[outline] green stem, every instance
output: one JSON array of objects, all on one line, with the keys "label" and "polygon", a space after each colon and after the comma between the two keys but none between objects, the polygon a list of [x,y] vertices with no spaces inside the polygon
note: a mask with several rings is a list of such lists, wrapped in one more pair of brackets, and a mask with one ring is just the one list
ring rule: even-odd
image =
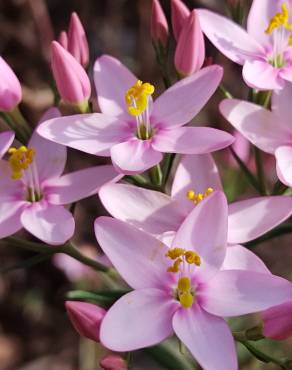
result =
[{"label": "green stem", "polygon": [[163,82],[166,89],[170,87],[171,85],[171,81],[169,76],[168,73],[167,63],[169,46],[168,45],[164,46],[160,42],[156,44],[153,41],[153,46],[155,51],[156,59],[161,71]]},{"label": "green stem", "polygon": [[163,176],[162,183],[164,186],[166,185],[171,172],[172,166],[175,158],[175,154],[173,153],[167,153],[166,156],[163,168]]},{"label": "green stem", "polygon": [[290,224],[283,224],[274,229],[270,231],[264,235],[252,241],[245,243],[245,247],[250,248],[254,247],[259,244],[277,237],[290,233],[292,233],[292,225]]},{"label": "green stem", "polygon": [[0,112],[0,114],[3,119],[11,130],[15,132],[16,138],[20,143],[25,144],[26,144],[27,140],[26,134],[25,136],[23,132],[23,131],[16,125],[12,119],[8,114],[4,112]]},{"label": "green stem", "polygon": [[267,191],[265,183],[264,169],[263,166],[261,151],[256,147],[254,147],[255,159],[259,187],[259,191],[261,195],[267,195]]},{"label": "green stem", "polygon": [[26,121],[18,107],[17,107],[12,110],[13,111],[7,112],[7,113],[14,122],[15,124],[15,126],[19,127],[23,132],[24,137],[25,135],[26,140],[30,140],[29,139],[31,135],[32,131],[27,121]]},{"label": "green stem", "polygon": [[228,99],[232,99],[233,97],[231,93],[227,90],[223,84],[220,84],[219,87],[220,92],[222,93],[224,97]]},{"label": "green stem", "polygon": [[152,183],[156,186],[160,187],[162,185],[162,181],[163,177],[160,165],[158,163],[156,166],[152,167],[149,171],[149,175]]},{"label": "green stem", "polygon": [[272,195],[276,195],[283,194],[288,188],[287,186],[283,184],[279,179],[274,185],[272,193]]}]

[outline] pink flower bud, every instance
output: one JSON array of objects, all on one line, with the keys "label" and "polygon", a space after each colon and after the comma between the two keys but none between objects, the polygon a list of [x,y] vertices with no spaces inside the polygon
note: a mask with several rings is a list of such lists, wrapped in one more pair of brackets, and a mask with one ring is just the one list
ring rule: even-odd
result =
[{"label": "pink flower bud", "polygon": [[69,52],[67,52],[57,41],[53,41],[51,46],[52,56],[52,69],[58,90],[64,102],[76,105],[80,105],[87,101],[90,96],[91,92],[91,87],[89,79],[84,69]]},{"label": "pink flower bud", "polygon": [[176,69],[180,74],[185,76],[193,74],[201,68],[204,62],[205,56],[205,48],[204,37],[199,22],[199,18],[195,10],[193,10],[185,23],[178,40],[175,53],[175,65]]},{"label": "pink flower bud", "polygon": [[66,32],[64,31],[62,31],[59,35],[58,41],[61,46],[65,49],[68,50],[68,37]]},{"label": "pink flower bud", "polygon": [[105,370],[126,370],[127,368],[126,362],[121,356],[112,354],[113,355],[108,355],[101,360],[100,363],[100,367]]},{"label": "pink flower bud", "polygon": [[167,45],[168,38],[169,36],[169,32],[167,20],[164,13],[159,1],[160,0],[153,0],[152,5],[151,26],[151,37],[154,43],[158,43],[160,42],[165,48]]},{"label": "pink flower bud", "polygon": [[265,311],[261,314],[263,322],[263,334],[267,337],[276,340],[284,340],[292,336],[292,301],[273,307]]},{"label": "pink flower bud", "polygon": [[89,48],[86,35],[82,24],[77,14],[74,11],[71,15],[68,34],[68,50],[75,58],[79,63],[85,67],[89,61]]},{"label": "pink flower bud", "polygon": [[96,305],[88,303],[76,301],[66,301],[65,303],[66,309],[72,324],[76,330],[80,335],[93,340],[99,343],[100,326],[103,319],[106,313],[104,309]]},{"label": "pink flower bud", "polygon": [[22,98],[22,92],[20,83],[18,79],[11,68],[5,61],[1,56],[0,58],[0,111],[10,111],[14,109],[20,102]]},{"label": "pink flower bud", "polygon": [[181,31],[186,21],[190,14],[190,11],[184,3],[180,0],[171,0],[171,17],[173,33],[176,40],[178,41]]}]

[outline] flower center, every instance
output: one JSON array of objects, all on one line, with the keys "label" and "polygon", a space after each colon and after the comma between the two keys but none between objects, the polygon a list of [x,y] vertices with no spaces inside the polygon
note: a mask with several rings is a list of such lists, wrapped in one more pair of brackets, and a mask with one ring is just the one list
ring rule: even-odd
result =
[{"label": "flower center", "polygon": [[137,137],[142,140],[146,140],[152,137],[154,132],[150,124],[149,113],[148,109],[149,103],[149,98],[154,92],[154,86],[149,83],[143,83],[142,81],[138,80],[132,87],[128,89],[125,95],[125,99],[128,109],[128,113],[136,118],[137,128]]},{"label": "flower center", "polygon": [[10,156],[8,161],[12,172],[11,177],[14,180],[18,180],[23,179],[26,186],[27,193],[26,194],[26,200],[31,202],[35,202],[41,200],[42,198],[36,166],[34,160],[35,155],[35,151],[33,148],[29,148],[22,146],[18,148],[11,147],[8,152]]},{"label": "flower center", "polygon": [[270,35],[273,34],[273,50],[271,54],[268,59],[270,64],[277,68],[281,68],[285,65],[284,52],[287,47],[292,45],[292,34],[291,36],[292,28],[292,24],[289,24],[289,11],[286,3],[283,3],[281,7],[281,12],[275,14],[272,18],[265,32]]},{"label": "flower center", "polygon": [[195,291],[191,284],[191,279],[187,276],[190,272],[191,265],[200,266],[201,264],[201,258],[196,252],[179,248],[172,248],[166,253],[166,257],[170,258],[173,262],[173,265],[168,268],[167,271],[173,273],[179,273],[182,275],[179,279],[177,287],[175,290],[175,297],[180,303],[184,308],[189,308],[193,305],[195,296]]},{"label": "flower center", "polygon": [[195,191],[193,190],[189,190],[186,195],[188,199],[196,204],[200,203],[200,202],[213,192],[214,190],[214,189],[210,187],[206,189],[204,193],[195,193]]}]

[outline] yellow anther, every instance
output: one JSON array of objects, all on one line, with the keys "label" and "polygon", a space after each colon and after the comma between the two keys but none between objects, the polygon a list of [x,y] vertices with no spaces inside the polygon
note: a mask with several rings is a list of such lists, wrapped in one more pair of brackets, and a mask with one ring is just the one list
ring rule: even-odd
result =
[{"label": "yellow anther", "polygon": [[8,152],[10,154],[9,163],[12,173],[11,177],[15,180],[21,179],[23,175],[23,171],[26,170],[33,161],[35,154],[35,150],[31,148],[28,148],[24,146],[22,146],[17,149],[18,148],[10,148]]},{"label": "yellow anther", "polygon": [[192,306],[194,299],[193,295],[191,291],[191,282],[189,278],[187,277],[181,277],[178,282],[177,291],[179,300],[181,304],[184,308],[188,308]]},{"label": "yellow anther", "polygon": [[205,192],[205,196],[207,196],[212,193],[213,193],[214,189],[210,187],[208,188],[207,188]]},{"label": "yellow anther", "polygon": [[182,258],[178,258],[177,261],[176,259],[172,266],[167,269],[167,273],[168,272],[176,273],[179,272],[180,266],[180,265],[183,261]]},{"label": "yellow anther", "polygon": [[180,303],[184,308],[188,308],[192,307],[194,299],[193,295],[189,292],[185,292],[187,293],[181,293],[183,294],[179,295],[179,299]]},{"label": "yellow anther", "polygon": [[189,190],[187,193],[187,198],[192,201],[194,201],[196,197],[196,195],[194,191],[193,190]]},{"label": "yellow anther", "polygon": [[125,100],[128,107],[128,112],[129,114],[134,116],[138,116],[147,108],[148,104],[148,97],[154,93],[154,86],[149,83],[144,83],[140,80],[138,80],[132,87],[128,89],[125,95]]},{"label": "yellow anther", "polygon": [[273,16],[266,30],[265,29],[265,33],[270,34],[276,29],[282,26],[287,29],[292,30],[292,25],[288,23],[289,21],[289,13],[288,8],[286,3],[283,3],[281,7],[281,11],[280,13],[276,13],[275,16]]},{"label": "yellow anther", "polygon": [[196,195],[195,191],[191,190],[190,189],[187,193],[187,198],[196,204],[199,203],[210,194],[214,191],[213,188],[209,187],[209,189],[208,187],[204,193],[197,193]]},{"label": "yellow anther", "polygon": [[169,249],[167,253],[166,252],[165,256],[170,258],[174,260],[184,255],[185,250],[181,248],[171,248],[173,249]]},{"label": "yellow anther", "polygon": [[194,264],[198,266],[202,265],[201,264],[201,259],[199,255],[196,252],[192,251],[186,251],[184,255],[185,255],[185,259],[188,264]]}]

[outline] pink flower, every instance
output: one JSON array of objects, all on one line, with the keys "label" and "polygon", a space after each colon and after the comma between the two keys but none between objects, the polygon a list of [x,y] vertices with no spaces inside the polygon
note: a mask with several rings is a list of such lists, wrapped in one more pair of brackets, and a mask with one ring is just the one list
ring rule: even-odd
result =
[{"label": "pink flower", "polygon": [[228,214],[226,198],[222,192],[216,191],[195,207],[179,228],[170,249],[161,241],[125,222],[107,217],[101,217],[95,221],[95,233],[99,243],[123,278],[134,290],[120,298],[107,312],[101,324],[100,335],[101,344],[114,351],[129,351],[157,344],[175,333],[191,352],[205,370],[237,370],[237,363],[235,347],[231,332],[223,317],[236,316],[263,310],[291,299],[292,287],[288,281],[274,275],[250,270],[224,269],[223,264],[227,250],[233,248],[226,248],[227,238],[227,223]]},{"label": "pink flower", "polygon": [[66,31],[62,31],[62,33],[61,31],[58,38],[58,42],[64,49],[68,50],[68,37]]},{"label": "pink flower", "polygon": [[275,155],[277,168],[277,174],[280,180],[288,186],[292,186],[292,131],[290,119],[292,111],[291,107],[292,89],[292,84],[287,84],[284,89],[274,94],[272,100],[272,111],[266,109],[253,103],[232,99],[224,100],[220,105],[220,110],[224,117],[244,136],[253,144],[265,152]]},{"label": "pink flower", "polygon": [[[114,217],[130,223],[154,235],[163,235],[163,241],[167,238],[171,240],[172,232],[176,232],[183,221],[197,205],[199,199],[208,198],[208,193],[213,190],[222,190],[221,182],[216,164],[210,155],[187,155],[179,162],[172,185],[170,196],[159,192],[124,184],[108,184],[102,187],[99,193],[100,198],[107,211]],[[241,244],[256,238],[270,230],[288,218],[292,212],[292,198],[287,196],[264,196],[238,201],[229,205],[228,218],[229,225],[228,230],[228,244]],[[244,248],[244,252],[249,259],[250,252]]]},{"label": "pink flower", "polygon": [[[233,135],[235,139],[235,140],[232,146],[235,152],[243,162],[249,163],[251,147],[250,143],[239,131],[235,130],[234,129]],[[227,157],[231,166],[234,167],[238,167],[238,165],[231,153],[227,153]]]},{"label": "pink flower", "polygon": [[127,369],[127,365],[126,362],[121,356],[113,354],[112,354],[105,356],[100,362],[100,367],[105,370],[125,370]]},{"label": "pink flower", "polygon": [[14,109],[20,102],[22,98],[22,92],[20,83],[18,79],[11,68],[5,61],[1,56],[0,58],[0,111],[10,111]]},{"label": "pink flower", "polygon": [[53,119],[42,124],[38,130],[40,134],[48,139],[92,154],[110,156],[114,165],[125,174],[137,173],[142,172],[152,167],[161,161],[163,153],[205,153],[221,149],[233,143],[233,137],[228,133],[211,128],[203,127],[181,127],[192,119],[202,108],[216,89],[222,77],[222,68],[216,65],[202,69],[197,73],[178,82],[163,93],[153,104],[151,96],[155,88],[148,83],[142,83],[125,67],[117,60],[109,56],[103,56],[96,61],[94,69],[94,76],[98,94],[98,102],[102,113],[71,116]]},{"label": "pink flower", "polygon": [[187,20],[191,12],[181,0],[171,0],[171,17],[173,33],[176,40],[177,41],[178,41],[181,31]]},{"label": "pink flower", "polygon": [[152,41],[156,44],[160,44],[165,47],[167,46],[168,39],[169,35],[168,25],[167,20],[164,13],[160,3],[159,0],[153,0],[152,3],[151,25],[151,35]]},{"label": "pink flower", "polygon": [[263,322],[263,334],[267,337],[276,340],[284,340],[292,336],[292,301],[290,301],[274,307],[270,308],[261,314]]},{"label": "pink flower", "polygon": [[[13,148],[9,149],[10,157],[8,161],[0,160],[0,238],[14,234],[23,227],[36,237],[45,242],[52,245],[64,244],[73,234],[75,226],[73,216],[64,206],[96,193],[103,184],[113,180],[118,176],[112,166],[101,166],[85,169],[68,174],[62,176],[66,160],[66,148],[62,146],[43,139],[35,132],[32,136],[27,147]],[[51,109],[42,119],[48,119],[59,115],[58,109]]]},{"label": "pink flower", "polygon": [[185,22],[179,37],[176,48],[175,55],[175,65],[176,69],[181,75],[186,76],[190,75],[200,70],[203,65],[205,58],[205,46],[204,37],[200,25],[199,18],[195,10],[193,10],[190,15]]},{"label": "pink flower", "polygon": [[89,48],[86,35],[82,24],[76,12],[72,12],[71,16],[68,33],[68,50],[81,65],[85,67],[88,65],[89,59]]},{"label": "pink flower", "polygon": [[3,156],[7,151],[12,143],[14,139],[15,135],[13,131],[6,131],[2,133],[0,133],[0,160],[1,160]]},{"label": "pink flower", "polygon": [[253,0],[253,2],[248,16],[247,27],[247,32],[238,25],[225,17],[204,9],[198,10],[201,24],[203,31],[213,44],[227,57],[236,63],[243,65],[243,77],[246,83],[251,87],[266,90],[280,89],[284,87],[286,81],[292,82],[292,62],[291,43],[292,25],[288,22],[291,17],[291,2],[280,0]]},{"label": "pink flower", "polygon": [[100,341],[100,326],[103,319],[107,311],[96,305],[88,303],[76,301],[66,301],[65,303],[66,309],[72,324],[76,330],[80,335],[98,342]]}]

